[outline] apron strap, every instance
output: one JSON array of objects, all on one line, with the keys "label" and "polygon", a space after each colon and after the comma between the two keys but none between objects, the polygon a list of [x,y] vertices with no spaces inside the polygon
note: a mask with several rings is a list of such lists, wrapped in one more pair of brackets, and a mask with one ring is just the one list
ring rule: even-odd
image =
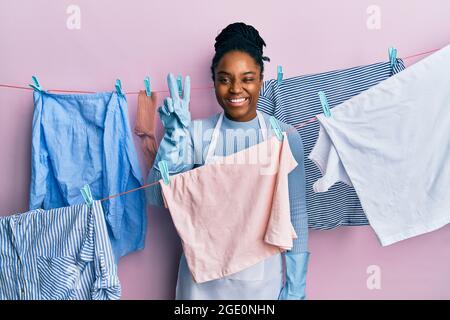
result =
[{"label": "apron strap", "polygon": [[[213,156],[217,145],[220,132],[220,129],[223,121],[224,113],[225,112],[221,112],[213,132],[210,144],[209,145],[207,154],[205,160],[205,164],[207,164]],[[256,110],[257,114],[258,120],[262,135],[263,141],[267,141],[267,128],[265,120],[263,115],[260,111]]]},{"label": "apron strap", "polygon": [[266,141],[267,139],[267,128],[265,120],[263,114],[259,111],[257,109],[257,114],[260,128],[261,130],[263,141]]},{"label": "apron strap", "polygon": [[213,132],[210,144],[209,145],[207,154],[205,160],[205,164],[207,164],[209,162],[213,155],[217,144],[220,131],[220,128],[223,121],[224,113],[222,112],[219,117]]}]

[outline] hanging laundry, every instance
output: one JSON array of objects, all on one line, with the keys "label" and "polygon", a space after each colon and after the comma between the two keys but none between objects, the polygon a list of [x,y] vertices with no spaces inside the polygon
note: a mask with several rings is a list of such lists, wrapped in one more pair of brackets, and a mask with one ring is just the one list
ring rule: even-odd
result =
[{"label": "hanging laundry", "polygon": [[[229,156],[219,158],[215,156],[213,163],[170,177],[170,184],[166,185],[161,179],[160,183],[165,203],[170,212],[176,228],[182,240],[183,248],[187,263],[194,279],[199,283],[224,277],[254,265],[271,256],[292,248],[294,240],[297,236],[290,220],[290,212],[288,182],[288,174],[298,165],[291,153],[286,133],[283,142],[278,141],[275,137]],[[249,199],[249,194],[259,195]]]},{"label": "hanging laundry", "polygon": [[[179,144],[178,147],[184,155],[181,162],[182,166],[177,163],[176,167],[181,170],[179,172],[169,167],[169,174],[184,172],[205,164],[209,149],[215,149],[215,154],[226,156],[245,149],[253,145],[264,141],[263,132],[267,132],[267,137],[272,137],[274,133],[267,125],[270,116],[262,112],[256,111],[262,115],[247,122],[233,121],[224,116],[222,125],[218,127],[218,121],[222,113],[217,113],[207,118],[192,121],[186,135],[188,142]],[[299,237],[294,242],[293,252],[300,253],[307,251],[308,245],[308,224],[305,207],[304,186],[298,182],[304,177],[304,167],[299,165],[290,175],[289,184],[291,215],[291,221]],[[287,132],[291,149],[297,162],[303,158],[303,145],[299,134],[292,127],[276,120],[283,132]],[[161,194],[161,189],[158,184],[146,189],[148,203],[163,208],[164,204]],[[162,179],[158,168],[154,166],[148,176],[148,184]],[[219,131],[217,145],[211,147],[215,130]],[[158,152],[165,151],[160,148]]]},{"label": "hanging laundry", "polygon": [[[32,172],[30,190],[30,209],[49,209],[84,203],[80,190],[86,183],[90,186],[94,199],[100,199],[141,186],[142,178],[138,161],[128,120],[128,108],[125,96],[113,92],[89,94],[53,94],[42,91],[34,91],[34,110],[32,136]],[[117,259],[131,252],[142,249],[144,245],[146,226],[145,195],[143,191],[137,191],[102,202],[114,253]]]},{"label": "hanging laundry", "polygon": [[94,201],[91,209],[84,204],[49,210],[37,209],[24,213],[0,218],[0,300],[115,300],[120,299],[121,289],[110,241],[107,234],[106,225],[100,201]]},{"label": "hanging laundry", "polygon": [[[200,283],[194,281],[187,265],[184,255],[182,255],[179,266],[176,290],[176,299],[188,300],[221,299],[239,299],[243,300],[254,299],[285,299],[295,296],[296,299],[305,299],[305,292],[306,274],[309,260],[308,243],[308,226],[305,203],[304,183],[298,183],[304,180],[303,148],[300,136],[293,127],[276,120],[281,130],[287,133],[290,148],[298,165],[289,175],[288,179],[291,216],[291,222],[298,236],[294,241],[293,248],[285,254],[292,257],[286,259],[287,264],[283,265],[281,253],[270,257],[263,261],[241,271],[217,280]],[[191,156],[184,157],[182,172],[187,171],[210,162],[208,155],[214,158],[215,155],[226,156],[241,151],[266,140],[274,135],[274,131],[265,124],[270,122],[269,116],[262,112],[257,111],[257,117],[247,122],[233,121],[221,113],[215,114],[205,119],[193,120],[189,126],[188,144],[179,143],[179,148],[186,147],[179,153]],[[148,202],[158,206],[165,206],[161,194],[161,187],[157,183],[154,187],[146,188]],[[155,165],[149,175],[148,183],[160,180],[162,176]],[[169,167],[169,173],[179,173],[170,162]],[[158,154],[165,149],[159,148]],[[214,150],[212,156],[210,150]],[[282,276],[286,278],[285,283]],[[177,162],[176,167],[180,168]],[[217,135],[217,139],[212,138]]]},{"label": "hanging laundry", "polygon": [[136,120],[134,131],[141,139],[141,147],[143,151],[146,165],[147,168],[152,168],[158,148],[155,135],[155,131],[156,123],[155,125],[156,104],[157,98],[155,92],[152,92],[150,96],[147,96],[146,91],[140,90],[138,97],[138,104]]},{"label": "hanging laundry", "polygon": [[[306,121],[323,112],[318,94],[319,90],[325,92],[331,108],[364,91],[404,69],[403,60],[397,59],[396,63],[391,67],[390,62],[378,63],[346,69],[301,76],[285,79],[279,85],[276,79],[265,81],[263,85],[258,103],[258,109],[263,111],[281,121],[294,126]],[[298,130],[302,137],[305,157],[304,161],[306,174],[306,202],[309,227],[315,229],[329,229],[341,226],[367,225],[368,222],[354,189],[342,183],[338,183],[325,193],[314,193],[312,185],[320,176],[319,170],[307,157],[311,151],[318,137],[319,125],[316,121]]]},{"label": "hanging laundry", "polygon": [[324,192],[337,181],[344,181],[354,186],[366,214],[382,245],[384,246],[437,229],[450,222],[450,89],[450,45],[398,74],[334,108],[330,118],[319,115],[320,129],[319,138],[309,157],[320,169],[323,175],[314,185],[315,192]]}]

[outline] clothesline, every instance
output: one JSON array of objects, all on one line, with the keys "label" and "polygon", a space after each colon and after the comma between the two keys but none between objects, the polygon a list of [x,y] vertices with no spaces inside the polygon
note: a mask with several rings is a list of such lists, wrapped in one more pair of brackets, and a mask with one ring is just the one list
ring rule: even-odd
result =
[{"label": "clothesline", "polygon": [[[57,89],[49,89],[48,92],[56,92],[79,93],[97,93],[94,91],[73,90]],[[423,52],[422,52],[401,58],[404,60],[406,60],[419,56],[432,53],[441,49],[442,48],[438,48]],[[0,87],[14,89],[30,90],[34,90],[33,88],[8,84],[0,84]],[[208,86],[206,87],[196,87],[190,89],[192,90],[209,90],[215,88],[212,86]],[[135,94],[139,94],[139,91],[131,91],[130,92],[126,92],[124,93],[128,95]],[[154,90],[151,92],[158,92],[156,93],[164,92],[168,92],[168,90]]]},{"label": "clothesline", "polygon": [[[144,185],[140,187],[136,188],[120,193],[110,196],[107,197],[99,200],[101,202],[120,196],[136,191],[142,189],[144,189],[153,185],[155,185],[159,183],[159,181],[157,181],[152,183]],[[289,129],[284,132],[288,133],[292,131],[296,131],[293,129],[296,129],[300,127],[298,126],[303,126],[307,124],[316,120],[318,118],[314,117],[310,119],[297,126],[293,126],[294,128]]]},{"label": "clothesline", "polygon": [[[152,183],[143,185],[143,186],[133,189],[104,198],[99,201],[104,201],[108,200],[112,198],[124,195],[141,189],[144,189],[157,184],[160,182],[158,181]],[[317,120],[317,117],[313,117],[306,121],[297,125],[292,126],[297,130],[308,124]],[[432,53],[440,49],[440,48],[436,49],[435,49],[420,53],[405,57],[405,58],[402,59],[405,60],[415,57],[427,54]],[[286,131],[289,132],[294,129],[290,129]]]},{"label": "clothesline", "polygon": [[[159,183],[158,181],[152,183],[143,185],[143,186],[129,190],[124,192],[109,196],[105,198],[98,200],[101,202],[136,191],[150,187]],[[317,117],[313,117],[306,121],[297,125],[294,125],[293,128],[286,131],[287,133],[295,129],[299,129],[316,120],[317,120]],[[442,48],[439,48],[419,53],[402,58],[405,60],[410,59],[419,56],[427,54],[432,53],[441,49]],[[48,90],[46,91],[59,92],[82,93],[94,93],[96,92],[90,91],[66,90],[57,89]],[[30,90],[34,90],[33,88],[27,87],[18,86],[6,84],[0,84],[0,87],[18,89]],[[203,87],[191,88],[194,90],[198,90],[213,89],[213,86]],[[139,94],[139,90],[138,92],[125,92],[125,94]],[[160,90],[158,91],[152,91],[155,92],[169,92],[166,90]]]}]

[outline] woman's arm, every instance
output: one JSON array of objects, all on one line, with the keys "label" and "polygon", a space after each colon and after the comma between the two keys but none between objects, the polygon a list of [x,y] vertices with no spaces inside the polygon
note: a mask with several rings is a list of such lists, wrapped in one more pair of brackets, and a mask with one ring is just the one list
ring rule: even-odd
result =
[{"label": "woman's arm", "polygon": [[[165,160],[168,166],[169,174],[175,174],[191,170],[194,166],[194,149],[193,136],[190,128],[187,131],[186,137],[182,139],[175,147],[172,147],[173,141],[168,141],[168,137],[164,136],[157,153],[155,162],[149,173],[147,180],[147,184],[151,184],[163,178],[162,177],[158,167],[158,161]],[[146,188],[146,192],[147,204],[154,205],[160,207],[164,207],[164,202],[162,198],[160,185],[157,182],[156,184]],[[167,149],[171,149],[168,152]]]},{"label": "woman's arm", "polygon": [[[169,74],[167,78],[170,96],[164,99],[164,104],[157,109],[162,123],[165,129],[165,133],[158,149],[154,164],[150,172],[147,181],[149,185],[161,179],[161,175],[158,165],[160,161],[165,161],[168,167],[169,174],[174,174],[189,170],[193,167],[194,163],[192,158],[193,152],[193,144],[192,135],[190,130],[191,118],[189,111],[190,93],[190,79],[188,75],[185,79],[183,97],[180,97],[177,83],[173,74]],[[146,188],[146,193],[147,203],[162,207],[164,206],[159,183]]]}]

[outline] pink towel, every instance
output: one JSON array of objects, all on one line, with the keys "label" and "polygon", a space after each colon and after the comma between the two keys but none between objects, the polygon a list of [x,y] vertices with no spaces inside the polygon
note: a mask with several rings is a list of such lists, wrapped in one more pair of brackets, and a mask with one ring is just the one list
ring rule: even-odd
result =
[{"label": "pink towel", "polygon": [[199,283],[220,278],[238,272],[282,251],[292,249],[293,241],[297,236],[290,220],[290,212],[288,182],[288,175],[297,165],[289,146],[287,137],[285,134],[282,142],[278,141],[275,137],[229,156],[219,158],[219,161],[170,177],[170,184],[166,185],[160,180],[165,205],[170,211],[174,224],[181,239],[187,263],[195,281]]},{"label": "pink towel", "polygon": [[147,96],[145,90],[140,90],[138,97],[138,102],[137,113],[134,131],[141,139],[141,147],[143,151],[146,165],[146,168],[151,168],[155,159],[158,148],[155,135],[155,126],[156,128],[155,120],[157,97],[155,92],[151,92],[151,96]]}]

